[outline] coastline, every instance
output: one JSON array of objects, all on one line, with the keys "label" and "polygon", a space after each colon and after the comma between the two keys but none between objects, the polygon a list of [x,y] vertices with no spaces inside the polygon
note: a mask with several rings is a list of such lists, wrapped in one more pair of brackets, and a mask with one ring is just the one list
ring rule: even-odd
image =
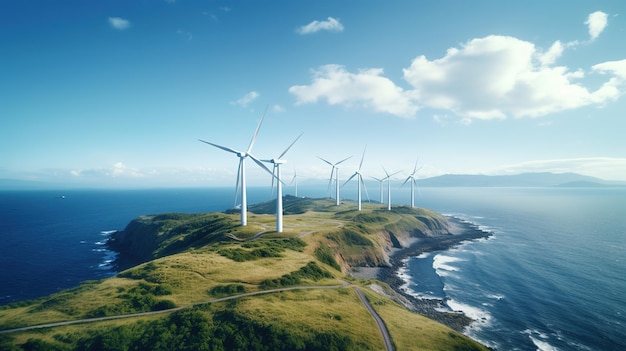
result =
[{"label": "coastline", "polygon": [[406,258],[414,257],[426,252],[443,251],[459,245],[463,242],[491,237],[493,233],[482,230],[473,224],[451,216],[446,216],[450,226],[449,234],[426,237],[421,237],[406,248],[396,249],[389,256],[390,266],[373,268],[368,272],[354,272],[355,276],[364,277],[368,275],[387,284],[398,295],[394,297],[409,309],[446,325],[460,332],[470,325],[474,320],[462,313],[453,311],[447,304],[445,299],[425,299],[414,296],[408,293],[402,288],[406,283],[398,274],[399,269],[404,268]]}]

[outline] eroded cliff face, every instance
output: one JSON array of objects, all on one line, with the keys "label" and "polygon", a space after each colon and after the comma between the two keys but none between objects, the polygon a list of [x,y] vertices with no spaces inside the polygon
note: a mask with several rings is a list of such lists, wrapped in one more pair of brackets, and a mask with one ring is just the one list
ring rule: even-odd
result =
[{"label": "eroded cliff face", "polygon": [[154,216],[143,216],[132,220],[124,230],[113,233],[110,237],[108,243],[109,247],[118,252],[124,259],[133,260],[140,262],[148,261],[155,258],[154,254],[159,245],[158,234],[161,225],[153,221]]},{"label": "eroded cliff face", "polygon": [[408,248],[425,239],[452,235],[454,226],[444,216],[429,210],[427,214],[421,215],[404,214],[391,223],[387,223],[373,233],[362,233],[367,238],[374,244],[372,246],[364,245],[359,248],[353,247],[357,245],[335,245],[336,259],[344,272],[348,272],[357,267],[391,267],[390,257],[397,251]]}]

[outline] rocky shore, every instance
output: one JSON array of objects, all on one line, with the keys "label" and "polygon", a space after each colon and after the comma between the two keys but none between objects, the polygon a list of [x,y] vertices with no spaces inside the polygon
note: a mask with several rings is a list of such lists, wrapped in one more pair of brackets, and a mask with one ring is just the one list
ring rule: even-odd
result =
[{"label": "rocky shore", "polygon": [[432,299],[420,299],[405,292],[401,287],[406,283],[397,274],[399,269],[403,267],[405,259],[427,252],[446,250],[456,246],[465,241],[490,237],[492,233],[481,230],[477,226],[454,217],[447,217],[451,227],[450,234],[427,237],[422,237],[407,248],[397,250],[390,255],[390,266],[377,268],[369,273],[373,277],[388,284],[396,293],[395,299],[410,309],[448,326],[460,332],[474,320],[461,313],[451,311],[444,300]]}]

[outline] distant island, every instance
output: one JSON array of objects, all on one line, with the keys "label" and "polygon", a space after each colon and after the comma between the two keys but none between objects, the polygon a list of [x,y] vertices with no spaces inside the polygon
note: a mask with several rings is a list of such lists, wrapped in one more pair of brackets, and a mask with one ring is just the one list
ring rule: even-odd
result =
[{"label": "distant island", "polygon": [[607,187],[611,186],[622,187],[626,187],[626,182],[618,181],[609,181],[598,178],[572,173],[555,173],[545,172],[543,173],[525,173],[513,175],[470,175],[450,174],[429,178],[419,180],[419,185],[423,187]]},{"label": "distant island", "polygon": [[332,200],[285,196],[284,201],[284,233],[274,232],[274,200],[251,206],[248,226],[239,226],[237,212],[188,214],[170,213],[142,216],[131,221],[125,229],[111,235],[108,245],[120,253],[117,262],[120,272],[118,276],[98,281],[87,281],[77,287],[35,300],[0,306],[0,348],[10,350],[118,350],[122,349],[179,350],[351,350],[488,350],[484,346],[459,333],[472,319],[453,311],[444,312],[445,301],[418,300],[400,291],[400,282],[395,272],[404,257],[426,251],[446,249],[460,242],[490,235],[468,224],[425,209],[400,206],[391,210],[376,204],[363,204],[363,211],[357,211],[354,202],[345,201],[337,207]]}]

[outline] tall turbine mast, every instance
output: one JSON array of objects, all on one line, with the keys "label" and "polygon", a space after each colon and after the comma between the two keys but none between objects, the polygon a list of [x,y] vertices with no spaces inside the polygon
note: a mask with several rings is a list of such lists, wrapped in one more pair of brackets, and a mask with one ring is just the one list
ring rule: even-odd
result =
[{"label": "tall turbine mast", "polygon": [[386,177],[382,179],[385,180],[387,180],[388,184],[388,188],[387,186],[388,192],[388,210],[391,211],[391,193],[390,180],[392,176],[398,173],[399,173],[399,171],[389,174],[386,169],[385,170],[383,166],[384,173],[385,171]]},{"label": "tall turbine mast", "polygon": [[235,203],[240,184],[241,184],[241,226],[247,226],[247,197],[246,188],[245,165],[245,159],[249,157],[258,165],[270,174],[272,173],[263,163],[251,154],[251,151],[256,139],[265,116],[267,111],[267,107],[257,127],[249,145],[245,152],[234,149],[209,142],[199,139],[199,141],[231,153],[235,154],[239,159],[236,184],[235,197]]},{"label": "tall turbine mast", "polygon": [[340,204],[339,188],[338,177],[338,172],[339,168],[337,166],[343,162],[351,158],[352,156],[346,158],[338,162],[334,163],[334,164],[318,156],[320,159],[331,166],[332,166],[331,174],[329,180],[329,190],[332,183],[333,178],[333,174],[335,175],[336,193],[336,205],[339,206]]},{"label": "tall turbine mast", "polygon": [[383,204],[383,185],[385,178],[380,179],[375,177],[371,177],[372,179],[377,180],[380,184],[380,203]]},{"label": "tall turbine mast", "polygon": [[420,170],[417,168],[418,160],[416,160],[415,165],[413,171],[406,179],[402,185],[403,186],[409,181],[411,181],[411,208],[414,208],[414,202],[415,188],[417,184],[417,180],[415,178],[415,174]]},{"label": "tall turbine mast", "polygon": [[295,186],[295,193],[294,195],[297,199],[298,195],[298,190],[297,175],[297,171],[294,166],[294,175],[289,185],[291,186],[293,183]]},{"label": "tall turbine mast", "polygon": [[365,185],[360,172],[363,162],[366,149],[367,148],[365,148],[358,168],[356,172],[341,186],[343,186],[349,182],[356,176],[357,178],[357,193],[358,211],[361,211],[362,207],[361,203],[362,201],[361,190],[361,186],[362,184],[365,189]]},{"label": "tall turbine mast", "polygon": [[272,181],[273,183],[275,177],[277,181],[277,196],[276,219],[276,231],[280,233],[283,231],[283,202],[282,187],[283,183],[281,179],[280,166],[288,161],[281,159],[302,135],[302,132],[277,158],[266,160],[262,160],[263,162],[272,163],[274,166],[275,174]]}]

